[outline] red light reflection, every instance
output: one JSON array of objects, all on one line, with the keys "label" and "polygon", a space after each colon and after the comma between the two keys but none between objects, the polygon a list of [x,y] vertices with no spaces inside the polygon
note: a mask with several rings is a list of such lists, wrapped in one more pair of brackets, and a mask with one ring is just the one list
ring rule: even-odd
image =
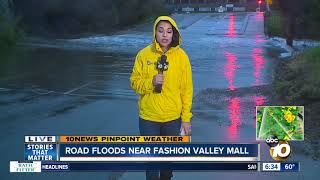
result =
[{"label": "red light reflection", "polygon": [[255,106],[260,106],[264,104],[265,104],[266,98],[265,96],[253,96],[254,102],[255,102]]},{"label": "red light reflection", "polygon": [[255,81],[254,85],[261,85],[261,71],[264,67],[265,62],[264,58],[262,54],[262,49],[258,48],[254,48],[252,54],[252,58],[254,66],[254,73]]},{"label": "red light reflection", "polygon": [[235,21],[235,17],[234,15],[230,15],[229,22],[229,26],[227,34],[228,37],[232,38],[236,37],[237,34],[236,34],[234,25]]},{"label": "red light reflection", "polygon": [[256,14],[255,18],[258,22],[261,21],[259,22],[263,21],[264,17],[263,12],[259,12],[257,13]]},{"label": "red light reflection", "polygon": [[262,43],[267,41],[262,34],[256,34],[255,42],[258,43]]},{"label": "red light reflection", "polygon": [[230,140],[234,141],[238,140],[239,136],[239,127],[242,123],[241,120],[240,103],[240,98],[236,97],[228,100],[229,101],[228,108],[228,113],[230,121],[230,125],[228,127],[228,136]]},{"label": "red light reflection", "polygon": [[224,67],[224,74],[227,79],[229,83],[228,89],[232,91],[233,90],[235,90],[234,81],[235,72],[237,68],[237,64],[236,63],[237,59],[236,55],[230,52],[224,52],[224,56],[227,58],[227,62]]}]

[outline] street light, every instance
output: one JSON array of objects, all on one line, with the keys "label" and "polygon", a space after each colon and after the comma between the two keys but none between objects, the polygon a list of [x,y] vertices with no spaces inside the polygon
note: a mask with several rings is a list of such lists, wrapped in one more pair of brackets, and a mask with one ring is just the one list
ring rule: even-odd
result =
[{"label": "street light", "polygon": [[258,8],[260,12],[260,10],[262,2],[262,0],[258,0],[259,8]]}]

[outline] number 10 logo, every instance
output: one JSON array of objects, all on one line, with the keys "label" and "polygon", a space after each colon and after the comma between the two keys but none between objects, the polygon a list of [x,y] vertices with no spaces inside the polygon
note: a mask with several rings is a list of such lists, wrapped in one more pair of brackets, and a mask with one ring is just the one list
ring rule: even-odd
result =
[{"label": "number 10 logo", "polygon": [[291,148],[289,144],[287,143],[289,142],[283,141],[278,141],[280,142],[276,145],[272,147],[270,147],[270,154],[273,159],[278,161],[282,161],[287,159],[291,153]]}]

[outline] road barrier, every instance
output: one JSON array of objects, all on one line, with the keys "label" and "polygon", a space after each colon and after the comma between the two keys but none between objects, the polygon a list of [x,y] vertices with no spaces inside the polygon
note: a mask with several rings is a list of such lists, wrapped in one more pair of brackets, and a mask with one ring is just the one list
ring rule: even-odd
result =
[{"label": "road barrier", "polygon": [[215,7],[192,7],[188,6],[186,7],[175,7],[174,10],[175,12],[190,13],[201,13],[206,12],[210,13],[218,12],[220,13],[228,11],[231,12],[244,12],[248,9],[245,7],[227,7],[223,6]]}]

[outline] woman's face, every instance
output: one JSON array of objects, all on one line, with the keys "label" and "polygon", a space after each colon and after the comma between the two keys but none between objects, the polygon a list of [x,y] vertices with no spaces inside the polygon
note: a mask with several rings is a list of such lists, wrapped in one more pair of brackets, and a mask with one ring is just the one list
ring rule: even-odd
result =
[{"label": "woman's face", "polygon": [[171,24],[167,22],[163,21],[160,21],[157,26],[156,33],[156,39],[158,43],[159,43],[161,47],[168,48],[170,44],[172,41],[173,33],[173,29]]}]

